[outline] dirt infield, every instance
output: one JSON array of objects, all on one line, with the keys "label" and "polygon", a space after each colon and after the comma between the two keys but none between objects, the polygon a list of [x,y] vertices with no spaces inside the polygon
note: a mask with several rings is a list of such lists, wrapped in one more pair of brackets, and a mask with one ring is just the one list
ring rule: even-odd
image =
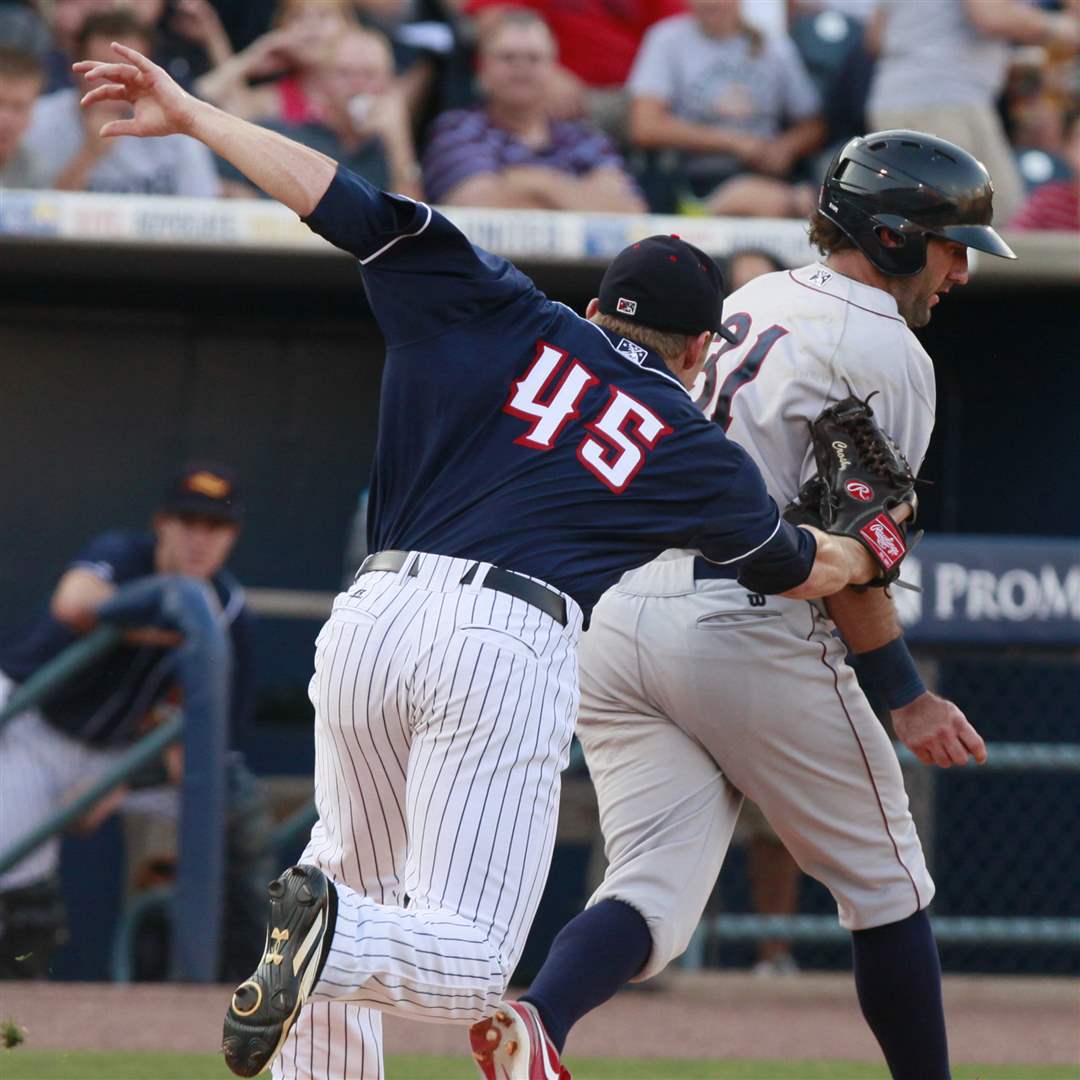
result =
[{"label": "dirt infield", "polygon": [[[581,1056],[878,1060],[877,1049],[859,1014],[849,976],[803,974],[792,978],[762,979],[742,974],[694,973],[666,977],[662,990],[627,990],[576,1028],[569,1049]],[[12,1018],[28,1031],[27,1046],[42,1049],[213,1051],[217,1049],[221,1019],[231,988],[150,984],[0,983],[0,1019]],[[952,1052],[955,1062],[1058,1064],[1080,1064],[1080,979],[950,978],[945,983]],[[385,1018],[387,1051],[403,1053],[457,1053],[466,1050],[460,1028]]]}]

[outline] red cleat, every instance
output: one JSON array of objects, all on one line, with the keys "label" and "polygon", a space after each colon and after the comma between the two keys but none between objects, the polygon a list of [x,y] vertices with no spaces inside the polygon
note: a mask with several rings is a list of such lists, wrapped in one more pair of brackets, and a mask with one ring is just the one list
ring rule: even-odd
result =
[{"label": "red cleat", "polygon": [[558,1052],[547,1035],[536,1009],[528,1002],[503,1002],[492,1016],[473,1025],[470,1029],[470,1040],[474,1058],[484,1080],[571,1080],[571,1073],[561,1064]]}]

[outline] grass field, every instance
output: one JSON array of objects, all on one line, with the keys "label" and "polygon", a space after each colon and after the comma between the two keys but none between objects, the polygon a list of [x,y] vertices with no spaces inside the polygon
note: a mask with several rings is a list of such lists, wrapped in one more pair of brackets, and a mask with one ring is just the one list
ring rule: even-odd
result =
[{"label": "grass field", "polygon": [[[217,1055],[150,1053],[66,1053],[18,1049],[0,1053],[0,1076],[5,1080],[224,1080],[231,1075]],[[886,1080],[883,1066],[849,1062],[800,1062],[568,1059],[576,1080]],[[387,1080],[477,1080],[478,1075],[469,1061],[463,1058],[390,1056],[387,1063]],[[954,1080],[1078,1080],[1078,1068],[1068,1066],[989,1066],[965,1065],[954,1068]]]}]

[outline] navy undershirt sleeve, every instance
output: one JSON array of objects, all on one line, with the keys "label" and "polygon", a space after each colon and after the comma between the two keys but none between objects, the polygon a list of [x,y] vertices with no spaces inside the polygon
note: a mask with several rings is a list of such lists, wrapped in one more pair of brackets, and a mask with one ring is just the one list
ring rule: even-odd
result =
[{"label": "navy undershirt sleeve", "polygon": [[767,594],[776,594],[785,592],[803,583],[811,572],[816,556],[816,541],[808,530],[795,527],[786,521],[781,521],[779,529],[769,542],[739,565],[738,582],[750,591]]}]

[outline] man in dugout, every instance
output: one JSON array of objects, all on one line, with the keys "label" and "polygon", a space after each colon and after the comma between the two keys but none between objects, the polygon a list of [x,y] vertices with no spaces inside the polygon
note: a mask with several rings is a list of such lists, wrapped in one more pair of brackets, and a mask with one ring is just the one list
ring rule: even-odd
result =
[{"label": "man in dugout", "polygon": [[[124,584],[152,575],[184,575],[210,584],[231,646],[230,728],[233,739],[249,720],[252,703],[252,626],[241,586],[224,567],[240,533],[242,510],[233,473],[215,463],[185,466],[173,480],[153,515],[150,530],[110,530],[95,537],[65,566],[46,608],[29,626],[8,634],[0,644],[0,708],[20,685],[97,625],[97,611]],[[16,715],[0,732],[0,853],[4,852],[102,774],[179,699],[173,657],[178,635],[147,627],[128,631],[120,644],[73,677],[39,705]],[[59,878],[60,839],[53,836],[0,876],[0,978],[30,978],[46,976],[53,951],[68,938]],[[235,837],[231,835],[226,926],[239,921],[236,937],[243,942],[262,922],[262,886],[266,880],[267,830],[254,840],[244,827],[246,856],[235,862]],[[84,831],[95,827],[120,805],[152,804],[175,814],[175,794],[150,799],[178,783],[183,766],[179,746],[172,746],[159,762],[105,797],[79,823]],[[251,817],[253,781],[236,755],[229,755],[228,782],[232,807],[242,795],[247,803],[244,817]],[[223,978],[232,972],[227,958]]]}]

